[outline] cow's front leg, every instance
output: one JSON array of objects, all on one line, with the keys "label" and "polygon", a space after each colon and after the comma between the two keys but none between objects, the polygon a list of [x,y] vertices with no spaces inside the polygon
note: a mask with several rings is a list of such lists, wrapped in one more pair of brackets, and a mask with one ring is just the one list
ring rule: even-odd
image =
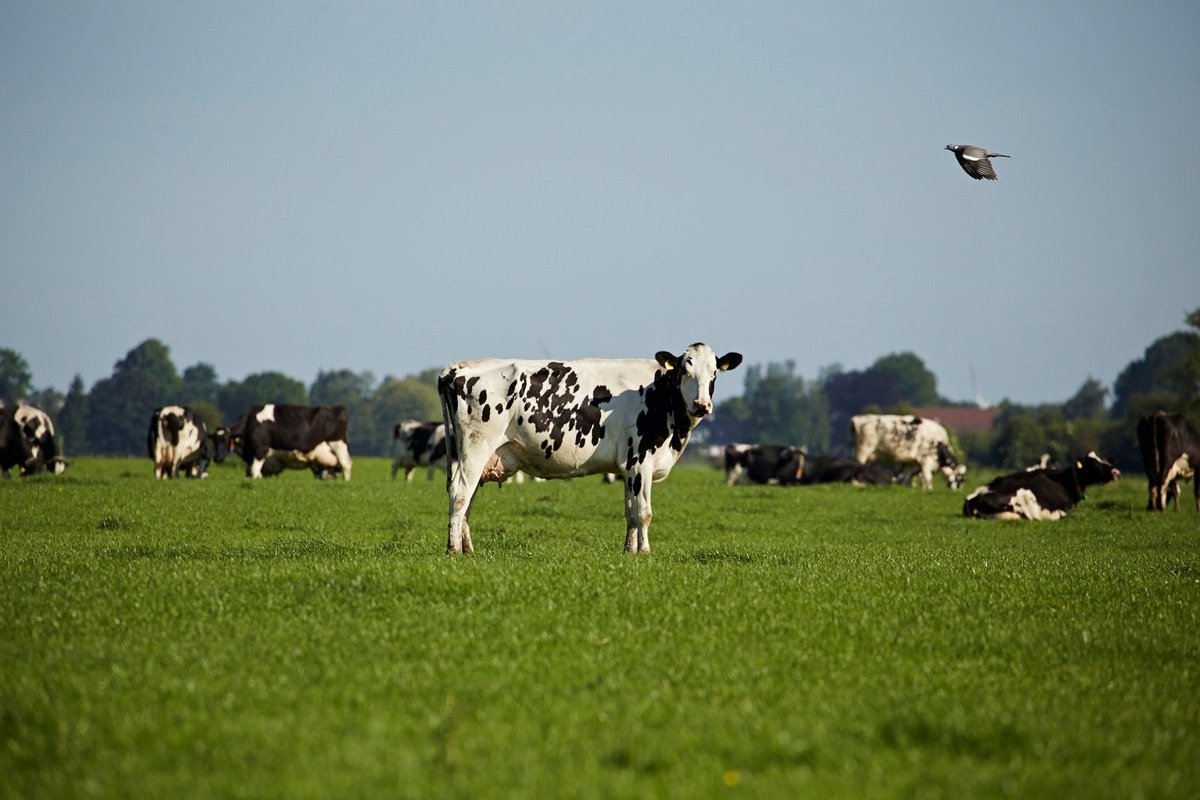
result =
[{"label": "cow's front leg", "polygon": [[625,552],[650,552],[648,530],[652,517],[652,511],[650,501],[650,479],[639,472],[625,475],[625,504],[627,527],[627,534],[625,548]]},{"label": "cow's front leg", "polygon": [[247,471],[248,478],[261,479],[263,476],[262,472],[265,461],[265,457],[255,457],[248,466]]}]

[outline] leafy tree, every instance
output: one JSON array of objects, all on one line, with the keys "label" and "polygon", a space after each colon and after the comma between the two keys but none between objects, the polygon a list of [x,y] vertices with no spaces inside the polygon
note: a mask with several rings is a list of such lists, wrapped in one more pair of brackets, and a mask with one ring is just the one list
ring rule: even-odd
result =
[{"label": "leafy tree", "polygon": [[[1200,417],[1200,335],[1192,334],[1195,338],[1191,347],[1185,351],[1180,359],[1168,373],[1174,380],[1180,391],[1180,412]],[[1192,327],[1200,331],[1200,307],[1187,316],[1186,321]]]},{"label": "leafy tree", "polygon": [[115,367],[112,376],[97,382],[89,394],[89,412],[87,426],[87,439],[95,452],[110,455],[143,454],[145,446],[145,436],[151,414],[156,407],[177,401],[182,389],[182,382],[170,357],[168,348],[158,339],[148,339],[130,351]]},{"label": "leafy tree", "polygon": [[223,424],[223,418],[220,410],[215,404],[202,400],[197,400],[187,403],[195,416],[199,418],[204,422],[207,431],[211,433]]},{"label": "leafy tree", "polygon": [[27,394],[25,402],[30,405],[45,411],[53,418],[61,408],[65,399],[64,395],[52,386],[39,390],[35,390]]},{"label": "leafy tree", "polygon": [[[901,401],[905,401],[913,406],[932,406],[940,403],[936,385],[936,376],[927,369],[923,361],[912,352],[890,354],[880,358],[872,365],[871,370],[893,376]],[[895,404],[880,402],[884,406]]]},{"label": "leafy tree", "polygon": [[218,398],[218,404],[224,419],[232,423],[247,409],[260,404],[273,403],[297,405],[308,405],[307,393],[304,384],[281,373],[273,371],[250,374],[241,382],[229,381],[221,388]]},{"label": "leafy tree", "polygon": [[87,434],[89,410],[89,397],[80,374],[76,374],[71,383],[61,409],[56,420],[56,429],[59,437],[62,441],[62,452],[72,452],[76,454],[85,454],[93,452]]},{"label": "leafy tree", "polygon": [[[1114,400],[1110,413],[1113,418],[1123,418],[1135,395],[1151,393],[1170,393],[1178,397],[1167,405],[1173,409],[1188,396],[1188,388],[1180,378],[1185,378],[1187,369],[1181,374],[1180,365],[1188,365],[1200,344],[1200,334],[1184,331],[1178,331],[1153,342],[1145,351],[1143,357],[1128,364],[1114,382]],[[1198,313],[1194,311],[1189,320]]]},{"label": "leafy tree", "polygon": [[215,368],[209,364],[202,361],[185,369],[182,376],[183,384],[183,402],[192,407],[201,402],[216,405],[219,398],[220,386]]},{"label": "leafy tree", "polygon": [[442,411],[436,389],[437,369],[431,369],[416,375],[400,379],[393,376],[386,377],[373,394],[370,413],[375,439],[370,441],[364,440],[356,447],[366,454],[385,454],[390,453],[393,427],[397,422],[408,419],[418,419],[423,421],[442,420]]},{"label": "leafy tree", "polygon": [[28,397],[32,390],[32,374],[28,363],[20,354],[13,350],[6,348],[0,348],[0,400],[4,400],[14,404]]},{"label": "leafy tree", "polygon": [[835,430],[846,430],[851,417],[870,409],[895,406],[902,401],[903,397],[897,376],[892,372],[872,368],[865,371],[838,372],[828,374],[825,379],[823,389],[830,411],[830,425]]},{"label": "leafy tree", "polygon": [[1063,404],[1062,409],[1063,415],[1068,419],[1075,419],[1098,418],[1105,416],[1105,399],[1108,394],[1108,389],[1095,379],[1090,376],[1075,394]]},{"label": "leafy tree", "polygon": [[334,371],[320,371],[309,391],[310,402],[314,405],[345,405],[349,419],[349,442],[353,453],[365,455],[381,455],[384,451],[371,407],[375,381],[374,375],[368,371],[356,373],[346,369]]},{"label": "leafy tree", "polygon": [[803,445],[815,452],[824,452],[829,448],[828,402],[818,385],[808,386],[801,376],[795,375],[795,362],[790,360],[783,363],[770,362],[765,366],[755,365],[748,367],[744,380],[743,402],[747,419],[747,438],[753,443]]}]

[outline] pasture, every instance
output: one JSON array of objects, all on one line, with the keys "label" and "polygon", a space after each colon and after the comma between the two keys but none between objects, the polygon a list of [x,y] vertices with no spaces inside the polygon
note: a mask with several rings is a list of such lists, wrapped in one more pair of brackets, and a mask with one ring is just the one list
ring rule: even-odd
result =
[{"label": "pasture", "polygon": [[[235,466],[215,467],[209,481],[154,482],[149,460],[78,459],[66,475],[0,482],[0,797],[842,797],[1200,797],[1200,517],[1194,512],[1147,514],[1142,477],[1095,489],[1072,517],[1057,523],[988,523],[960,517],[963,492],[848,487],[724,487],[719,471],[683,465],[655,488],[650,555],[625,555],[621,489],[597,479],[483,488],[472,516],[475,556],[447,557],[445,479],[391,482],[386,459],[356,458],[353,482],[315,481],[304,471],[252,483]],[[985,481],[972,471],[967,491]]]}]

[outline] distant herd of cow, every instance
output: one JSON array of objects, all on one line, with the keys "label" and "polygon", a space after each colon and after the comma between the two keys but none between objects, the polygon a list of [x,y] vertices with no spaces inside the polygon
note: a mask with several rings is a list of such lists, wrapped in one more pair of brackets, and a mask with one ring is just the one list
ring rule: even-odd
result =
[{"label": "distant herd of cow", "polygon": [[[447,552],[471,552],[470,510],[477,487],[526,473],[537,478],[568,478],[600,473],[621,479],[625,487],[626,551],[649,551],[650,485],[664,479],[681,456],[696,425],[710,413],[717,373],[737,368],[743,358],[737,352],[719,356],[705,344],[694,344],[678,355],[663,350],[652,359],[512,360],[494,359],[451,363],[437,378],[443,422],[403,421],[394,427],[393,479],[402,468],[408,481],[417,467],[446,469],[449,501]],[[290,468],[309,468],[317,478],[352,475],[346,407],[266,404],[249,408],[232,424],[209,433],[203,421],[184,405],[167,405],[153,412],[146,440],[156,478],[206,477],[208,464],[238,454],[251,478],[269,477]],[[967,469],[955,459],[945,427],[935,421],[912,416],[865,414],[852,418],[849,433],[855,457],[812,456],[795,446],[730,444],[724,451],[726,483],[801,485],[835,482],[861,484],[909,484],[919,474],[923,489],[932,489],[933,474],[940,471],[951,490],[962,487]],[[1092,451],[1062,468],[1041,464],[996,479],[964,498],[965,516],[995,519],[1059,519],[1081,502],[1086,488],[1119,479],[1119,470]],[[1200,481],[1192,477],[1200,458],[1200,435],[1181,415],[1159,412],[1138,422],[1137,435],[1149,484],[1148,510],[1178,509],[1181,481],[1192,480],[1200,512]],[[4,473],[62,472],[68,464],[58,451],[51,417],[34,407],[0,407],[0,465]]]}]

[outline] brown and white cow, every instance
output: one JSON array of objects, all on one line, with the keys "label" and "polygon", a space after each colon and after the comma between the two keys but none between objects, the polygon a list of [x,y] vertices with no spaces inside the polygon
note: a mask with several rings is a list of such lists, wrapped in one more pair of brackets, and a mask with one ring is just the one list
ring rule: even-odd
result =
[{"label": "brown and white cow", "polygon": [[718,372],[736,368],[743,356],[731,352],[719,358],[709,346],[697,342],[678,355],[661,350],[654,359],[586,359],[566,361],[485,359],[448,364],[439,375],[438,388],[443,408],[449,457],[448,481],[449,513],[447,552],[473,552],[468,515],[478,487],[488,481],[501,482],[519,470],[540,478],[567,478],[611,472],[621,475],[625,487],[626,551],[649,552],[648,528],[652,517],[651,483],[665,479],[683,452],[696,425],[713,410],[712,394]]},{"label": "brown and white cow", "polygon": [[854,445],[856,461],[864,464],[878,462],[898,464],[906,467],[898,482],[907,485],[916,473],[920,473],[922,487],[927,490],[932,489],[932,475],[935,470],[941,471],[951,489],[960,489],[965,477],[966,467],[957,461],[949,445],[949,435],[939,422],[910,415],[886,415],[864,414],[852,417],[850,423],[850,435]]},{"label": "brown and white cow", "polygon": [[1180,481],[1192,480],[1197,510],[1200,511],[1200,481],[1193,475],[1200,464],[1200,433],[1180,414],[1159,411],[1138,421],[1137,436],[1148,481],[1148,510],[1164,510],[1172,499],[1177,512],[1179,507]]}]

